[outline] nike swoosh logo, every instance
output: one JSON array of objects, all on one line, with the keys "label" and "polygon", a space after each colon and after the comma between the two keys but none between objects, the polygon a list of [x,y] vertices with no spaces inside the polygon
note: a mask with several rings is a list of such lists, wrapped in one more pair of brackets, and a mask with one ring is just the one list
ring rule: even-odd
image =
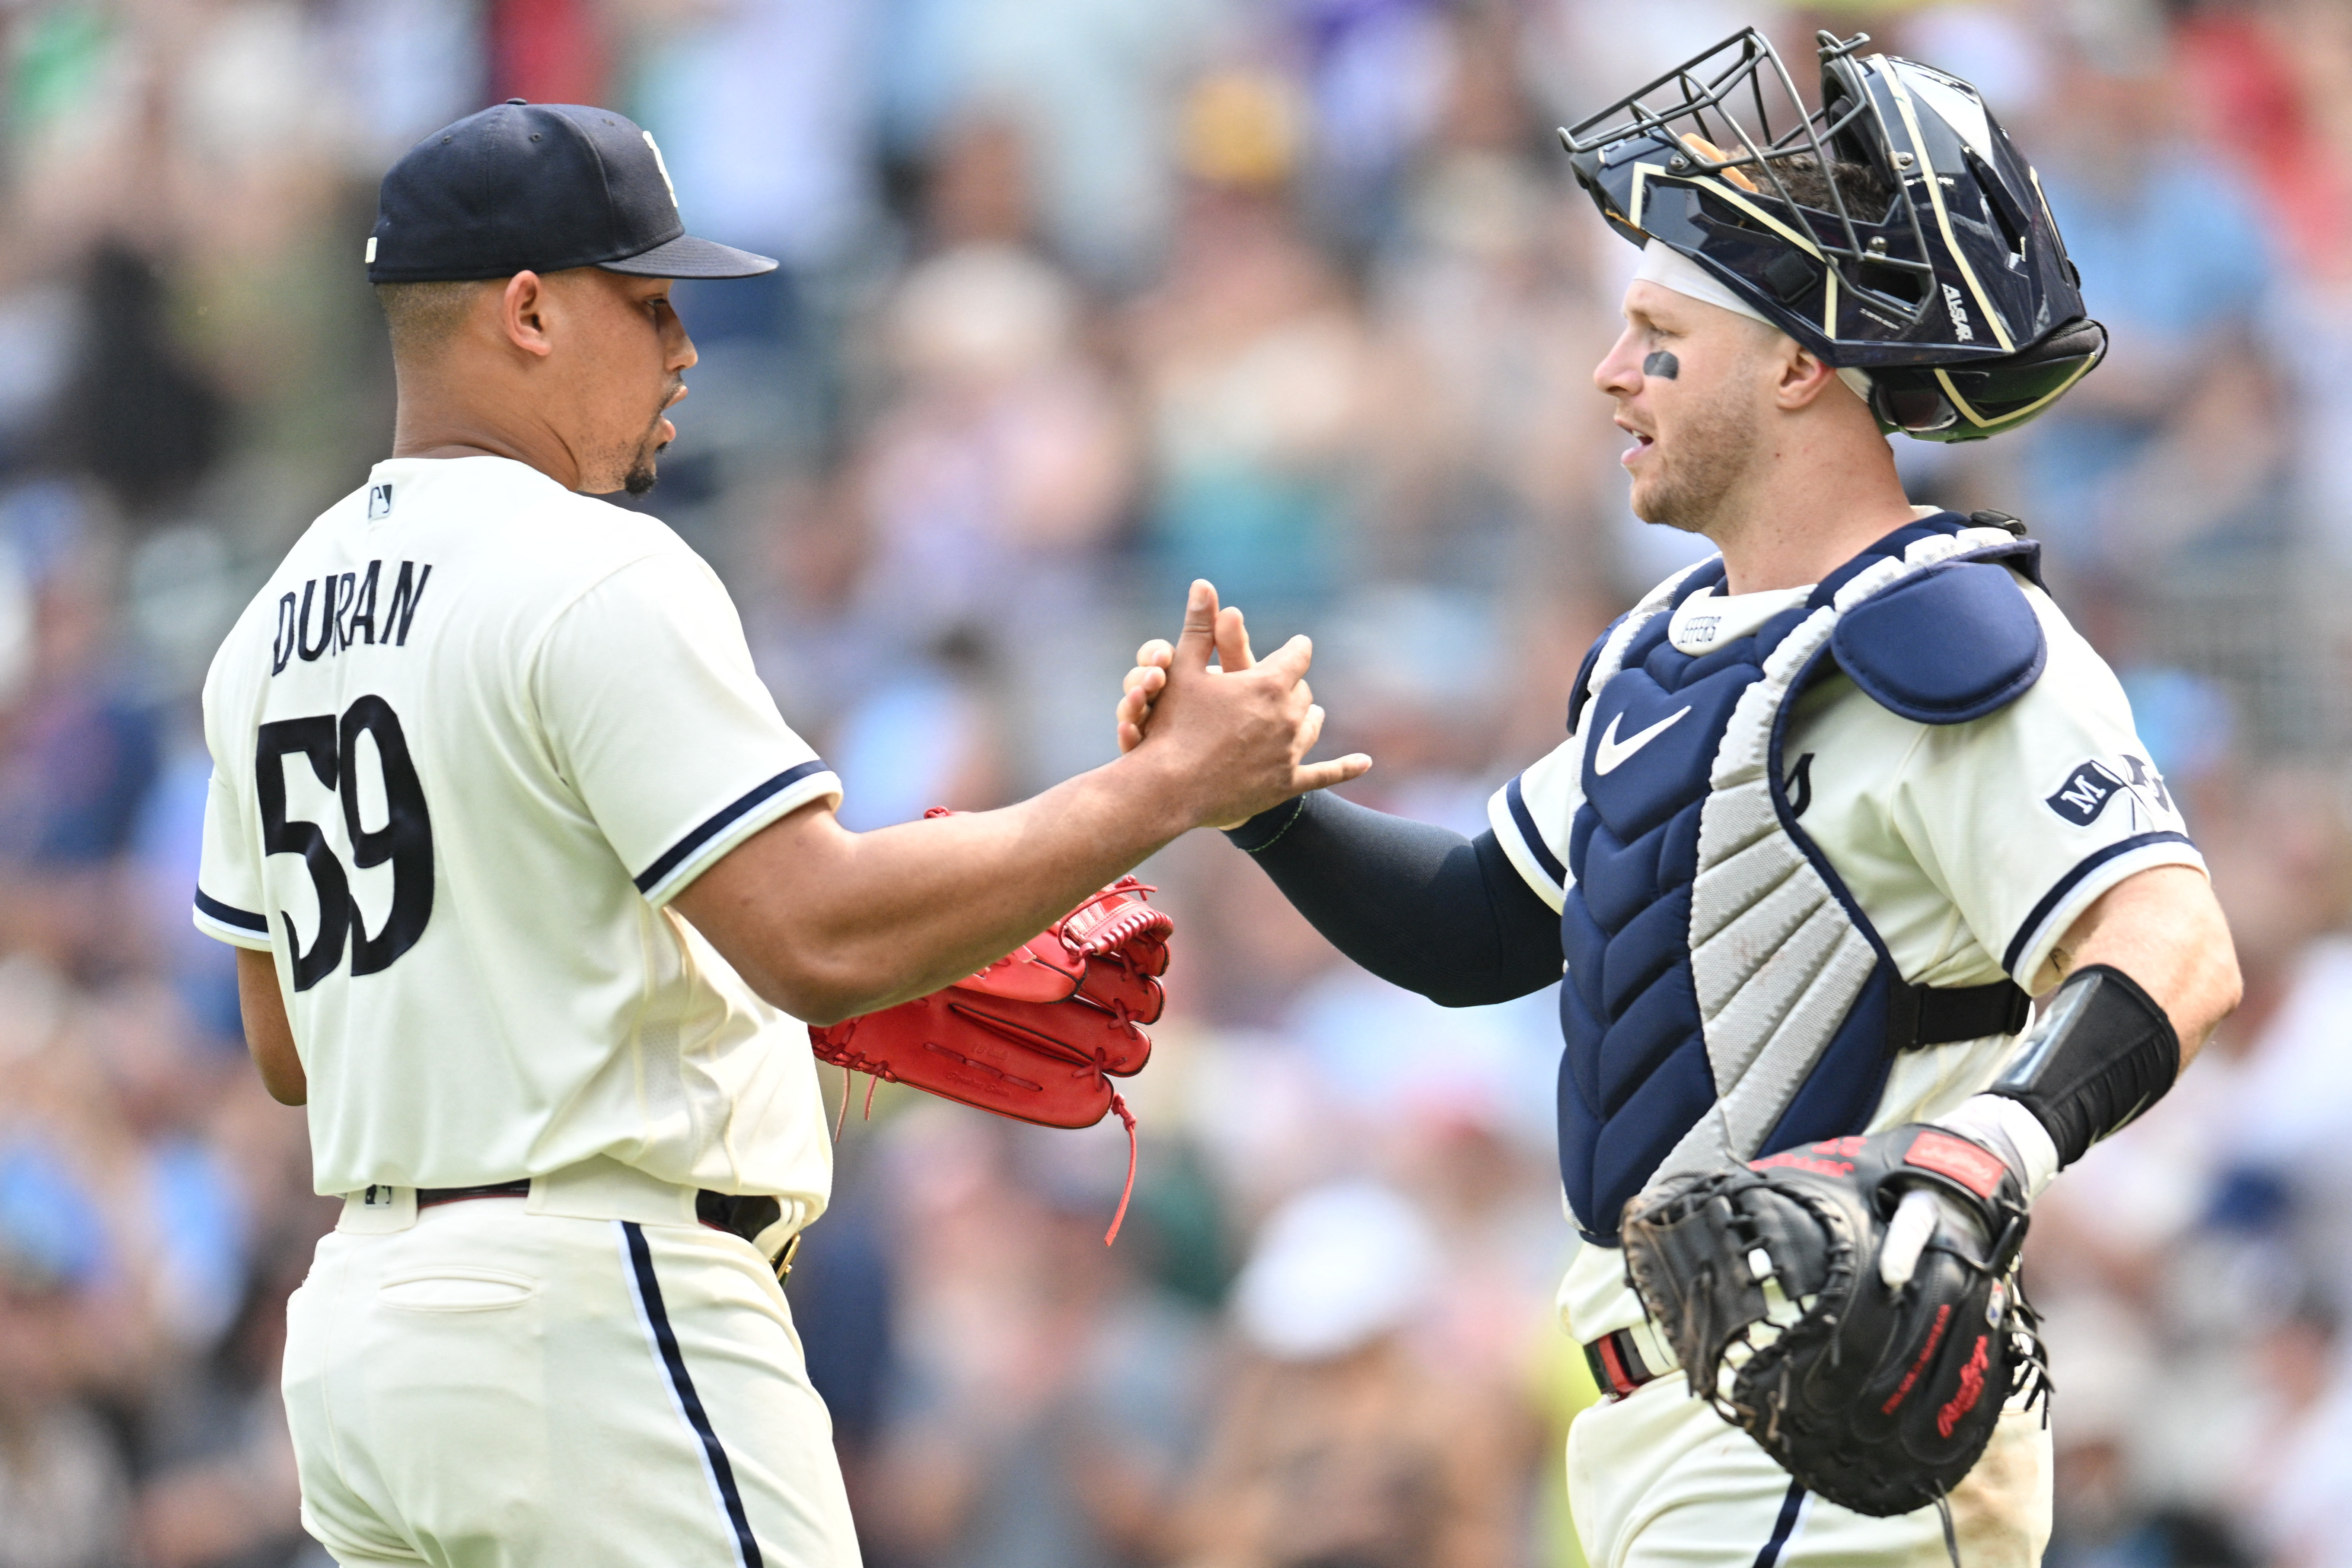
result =
[{"label": "nike swoosh logo", "polygon": [[1604,776],[1613,771],[1651,741],[1690,712],[1687,706],[1621,742],[1616,736],[1623,714],[1613,715],[1609,726],[1596,744],[1593,765],[1596,775]]}]

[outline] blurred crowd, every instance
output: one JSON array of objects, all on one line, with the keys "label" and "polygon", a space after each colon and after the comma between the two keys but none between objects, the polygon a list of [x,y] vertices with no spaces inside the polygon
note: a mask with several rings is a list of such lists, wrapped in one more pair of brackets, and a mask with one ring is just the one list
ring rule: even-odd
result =
[{"label": "blurred crowd", "polygon": [[[2112,660],[2209,856],[2240,941],[2249,999],[2170,1098],[2060,1183],[2038,1210],[2028,1278],[2055,1347],[2061,1568],[2352,1565],[2352,8],[2339,0],[2064,0],[1790,7],[1675,0],[11,0],[0,5],[0,1568],[310,1568],[275,1385],[285,1298],[336,1206],[310,1193],[302,1117],[265,1097],[240,1048],[231,961],[187,923],[206,771],[194,695],[215,643],[294,535],[386,449],[390,367],[360,262],[380,172],[421,134],[505,96],[619,107],[655,131],[695,231],[783,257],[772,277],[677,290],[702,356],[650,509],[719,568],[783,712],[842,772],[853,827],[1005,801],[1111,755],[1109,705],[1136,642],[1171,630],[1187,578],[1211,576],[1269,643],[1311,631],[1333,745],[1379,758],[1360,800],[1475,832],[1494,785],[1557,743],[1572,668],[1594,632],[1693,548],[1630,517],[1605,404],[1588,382],[1634,259],[1573,189],[1549,133],[1751,21],[1809,78],[1812,27],[1851,31],[1972,79],[2039,167],[2114,356],[2031,432],[1982,446],[1899,444],[1915,499],[2025,517],[2063,603]],[[1559,1476],[1565,1424],[1596,1395],[1549,1302],[1570,1247],[1551,1156],[1552,998],[1449,1013],[1347,967],[1233,850],[1202,833],[1149,867],[1179,925],[1170,1019],[1131,1098],[1143,1124],[1136,1210],[1115,1249],[1099,1240],[1126,1167],[1118,1129],[1047,1134],[887,1088],[843,1136],[835,1209],[811,1233],[790,1287],[877,1568],[1515,1568],[1580,1563]]]}]

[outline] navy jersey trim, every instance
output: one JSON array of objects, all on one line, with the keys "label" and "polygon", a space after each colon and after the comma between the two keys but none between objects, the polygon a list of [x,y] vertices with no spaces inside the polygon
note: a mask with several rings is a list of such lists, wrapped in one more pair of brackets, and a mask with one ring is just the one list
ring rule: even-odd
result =
[{"label": "navy jersey trim", "polygon": [[649,893],[702,846],[761,803],[804,779],[827,769],[821,758],[811,758],[765,781],[724,808],[691,831],[633,880],[640,893]]},{"label": "navy jersey trim", "polygon": [[2015,976],[2015,970],[2032,937],[2052,913],[2093,871],[2116,857],[2153,844],[2174,842],[2194,845],[2188,834],[2168,830],[2143,833],[2110,844],[2082,860],[2037,903],[2017,931],[2003,957],[2002,969],[2025,985],[2026,978]]},{"label": "navy jersey trim", "polygon": [[730,1460],[695,1388],[667,1312],[646,1241],[637,1222],[620,1221],[640,1303],[680,1409],[701,1446],[708,1470],[730,1526],[741,1568],[762,1568],[762,1556],[753,1535]]},{"label": "navy jersey trim", "polygon": [[1540,867],[1555,884],[1564,888],[1568,885],[1568,873],[1565,866],[1549,846],[1537,828],[1530,811],[1525,803],[1519,776],[1513,776],[1506,786],[1507,804],[1523,841]]},{"label": "navy jersey trim", "polygon": [[1771,1535],[1754,1560],[1754,1568],[1774,1568],[1794,1531],[1806,1494],[1805,1489],[1801,1482],[1792,1481],[1785,1496]]},{"label": "navy jersey trim", "polygon": [[240,910],[213,898],[198,888],[194,893],[194,903],[196,910],[221,925],[265,936],[269,934],[268,921],[264,915]]},{"label": "navy jersey trim", "polygon": [[1571,691],[1566,723],[1569,733],[1572,736],[1580,719],[1582,711],[1590,698],[1589,682],[1599,659],[1609,640],[1631,613],[1630,610],[1611,622],[1592,643],[1579,667]]}]

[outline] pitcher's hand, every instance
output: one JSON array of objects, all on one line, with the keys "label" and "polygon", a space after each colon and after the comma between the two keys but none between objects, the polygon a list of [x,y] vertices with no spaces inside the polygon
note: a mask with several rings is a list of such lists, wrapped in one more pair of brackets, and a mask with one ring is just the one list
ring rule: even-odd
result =
[{"label": "pitcher's hand", "polygon": [[[1175,648],[1166,639],[1152,638],[1139,646],[1134,666],[1123,680],[1123,695],[1115,711],[1115,725],[1120,753],[1133,750],[1144,737],[1158,695],[1164,687]],[[1229,606],[1215,612],[1213,638],[1219,663],[1212,674],[1251,669],[1255,663],[1241,609]]]},{"label": "pitcher's hand", "polygon": [[[1255,660],[1239,611],[1220,611],[1213,585],[1196,580],[1190,593],[1182,634],[1173,646],[1159,639],[1144,646],[1119,707],[1121,750],[1163,747],[1186,772],[1198,805],[1195,820],[1205,825],[1236,825],[1290,797],[1358,778],[1370,767],[1370,758],[1359,754],[1310,765],[1302,760],[1318,739],[1324,716],[1304,678],[1313,654],[1309,639],[1297,636],[1263,662]],[[1223,668],[1209,665],[1213,650]]]}]

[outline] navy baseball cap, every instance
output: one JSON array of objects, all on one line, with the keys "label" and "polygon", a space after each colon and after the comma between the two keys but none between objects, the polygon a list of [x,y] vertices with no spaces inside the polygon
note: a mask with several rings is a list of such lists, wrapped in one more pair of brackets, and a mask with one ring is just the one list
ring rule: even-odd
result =
[{"label": "navy baseball cap", "polygon": [[674,189],[652,135],[616,111],[578,105],[535,105],[516,98],[446,126],[409,150],[384,176],[365,258],[370,283],[473,280],[586,267],[660,277],[720,278],[756,276],[775,269],[777,260],[686,235]]}]

